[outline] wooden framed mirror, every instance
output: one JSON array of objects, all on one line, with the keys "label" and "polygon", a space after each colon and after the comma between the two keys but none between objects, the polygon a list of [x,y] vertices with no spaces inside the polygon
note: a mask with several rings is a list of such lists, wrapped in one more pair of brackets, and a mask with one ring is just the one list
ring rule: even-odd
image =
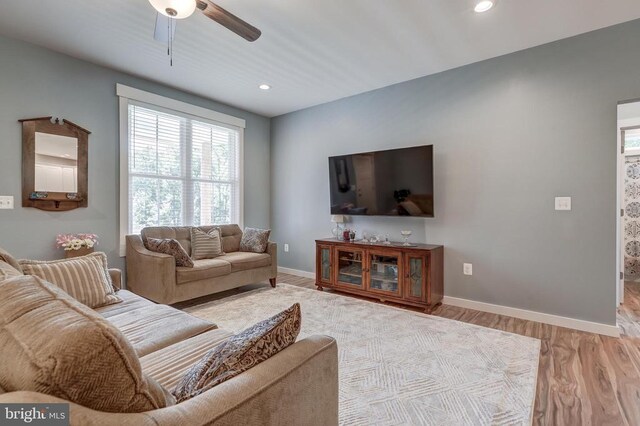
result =
[{"label": "wooden framed mirror", "polygon": [[88,206],[88,139],[89,131],[67,120],[58,120],[52,121],[52,117],[42,117],[19,120],[22,124],[22,158],[22,207],[32,207],[49,211],[65,211]]}]

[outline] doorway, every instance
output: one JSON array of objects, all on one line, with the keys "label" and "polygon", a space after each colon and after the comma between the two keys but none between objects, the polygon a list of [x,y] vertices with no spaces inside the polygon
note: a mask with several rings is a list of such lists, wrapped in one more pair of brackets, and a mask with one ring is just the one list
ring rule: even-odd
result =
[{"label": "doorway", "polygon": [[617,194],[617,204],[619,211],[617,223],[617,262],[618,282],[616,287],[617,303],[617,320],[623,334],[635,337],[640,337],[640,315],[636,314],[640,308],[640,100],[618,104],[618,139]]}]

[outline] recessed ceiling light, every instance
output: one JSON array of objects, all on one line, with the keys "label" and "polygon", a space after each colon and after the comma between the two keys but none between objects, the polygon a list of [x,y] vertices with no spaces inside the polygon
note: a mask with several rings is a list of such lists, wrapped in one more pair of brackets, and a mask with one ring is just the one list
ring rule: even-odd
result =
[{"label": "recessed ceiling light", "polygon": [[262,84],[258,87],[262,90],[270,90],[271,88],[271,86],[267,84]]},{"label": "recessed ceiling light", "polygon": [[490,0],[482,0],[478,2],[474,8],[475,12],[480,13],[486,12],[487,11],[491,9],[494,5],[494,1]]}]

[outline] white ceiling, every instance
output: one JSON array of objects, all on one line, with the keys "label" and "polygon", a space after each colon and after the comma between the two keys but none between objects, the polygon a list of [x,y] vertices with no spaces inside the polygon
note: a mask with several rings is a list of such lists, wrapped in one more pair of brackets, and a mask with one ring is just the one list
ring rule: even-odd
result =
[{"label": "white ceiling", "polygon": [[[83,59],[153,80],[267,116],[274,116],[560,39],[634,19],[640,18],[640,0],[498,0],[496,8],[484,14],[473,13],[474,0],[220,0],[219,4],[262,30],[262,38],[250,44],[197,12],[191,17],[178,23],[174,51],[174,66],[170,68],[164,44],[152,40],[156,13],[147,0],[58,0],[1,0],[0,34],[24,40]],[[268,92],[259,90],[258,85],[264,81],[274,87]]]}]

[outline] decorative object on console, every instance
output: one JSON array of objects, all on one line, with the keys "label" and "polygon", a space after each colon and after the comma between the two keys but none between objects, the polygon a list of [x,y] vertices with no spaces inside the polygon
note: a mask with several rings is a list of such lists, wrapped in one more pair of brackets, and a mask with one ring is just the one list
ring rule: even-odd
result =
[{"label": "decorative object on console", "polygon": [[437,305],[441,303],[443,296],[443,246],[419,244],[412,246],[395,245],[391,247],[382,243],[342,242],[331,239],[316,240],[316,285],[320,291],[325,287],[381,300],[425,308],[428,313]]},{"label": "decorative object on console", "polygon": [[343,231],[342,235],[343,237],[343,241],[349,241],[350,239],[350,233],[351,231],[347,228],[346,227]]},{"label": "decorative object on console", "polygon": [[154,238],[144,238],[143,241],[145,247],[152,252],[168,254],[174,257],[176,266],[192,268],[194,267],[194,262],[181,245],[176,239],[168,238],[164,239]]},{"label": "decorative object on console", "polygon": [[243,252],[264,253],[267,249],[270,234],[271,230],[267,230],[252,228],[245,228],[240,243],[240,251]]},{"label": "decorative object on console", "polygon": [[336,226],[332,231],[333,236],[337,239],[339,239],[342,234],[342,229],[340,228],[340,224],[345,222],[345,216],[343,215],[332,215],[331,218],[331,222],[335,223],[337,225]]},{"label": "decorative object on console", "polygon": [[356,235],[356,231],[352,229],[353,230],[350,230],[349,234],[349,238],[351,242],[355,241]]},{"label": "decorative object on console", "polygon": [[95,234],[59,234],[56,239],[56,244],[58,248],[63,248],[65,252],[65,258],[84,256],[94,252],[94,246],[98,244],[98,236]]},{"label": "decorative object on console", "polygon": [[122,300],[115,292],[108,270],[106,254],[99,252],[76,258],[50,261],[18,260],[25,275],[35,275],[59,287],[72,297],[90,308],[94,308],[121,302]]},{"label": "decorative object on console", "polygon": [[301,324],[301,314],[299,302],[289,308],[240,332],[214,348],[202,357],[200,361],[188,370],[174,390],[173,394],[179,402],[189,399],[223,382],[232,378],[264,361],[294,343],[299,333]]},{"label": "decorative object on console", "polygon": [[197,260],[214,258],[225,254],[223,250],[221,238],[221,228],[215,227],[206,232],[199,228],[194,227],[190,229],[191,235],[191,241],[192,251],[191,256],[193,260]]},{"label": "decorative object on console", "polygon": [[406,247],[409,247],[414,246],[408,242],[409,237],[412,235],[412,231],[408,230],[402,230],[401,233],[404,239],[404,241],[402,245]]},{"label": "decorative object on console", "polygon": [[22,124],[22,207],[32,207],[49,211],[64,211],[88,206],[88,137],[91,132],[67,120],[56,119],[52,123],[52,116],[19,120]]}]

